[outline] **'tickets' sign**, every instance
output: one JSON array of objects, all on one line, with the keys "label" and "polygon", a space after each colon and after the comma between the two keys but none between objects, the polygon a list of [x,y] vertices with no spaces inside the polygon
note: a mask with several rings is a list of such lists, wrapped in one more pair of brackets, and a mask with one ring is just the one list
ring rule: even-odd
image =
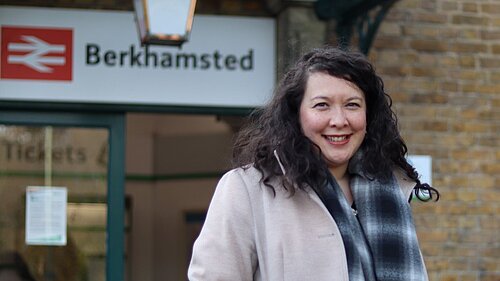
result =
[{"label": "'tickets' sign", "polygon": [[0,78],[9,79],[59,80],[68,81],[72,79],[72,30],[68,29],[38,28],[26,28],[3,26],[1,28],[1,59]]},{"label": "'tickets' sign", "polygon": [[141,105],[169,105],[195,107],[256,107],[264,104],[272,94],[276,75],[276,34],[275,20],[271,18],[196,15],[189,41],[180,48],[164,46],[141,46],[133,12],[117,12],[45,8],[0,7],[1,56],[0,61],[0,101],[27,101]]}]

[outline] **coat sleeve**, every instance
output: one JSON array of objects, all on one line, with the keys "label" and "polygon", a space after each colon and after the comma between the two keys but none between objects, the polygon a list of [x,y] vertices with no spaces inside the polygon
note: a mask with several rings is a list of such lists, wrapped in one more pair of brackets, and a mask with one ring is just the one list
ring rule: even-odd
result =
[{"label": "coat sleeve", "polygon": [[253,280],[253,275],[257,266],[257,262],[254,238],[254,227],[251,203],[245,182],[238,170],[233,170],[223,176],[217,186],[208,210],[205,222],[199,236],[193,245],[193,253],[188,271],[188,280],[193,281],[216,281]]},{"label": "coat sleeve", "polygon": [[405,174],[402,170],[395,170],[394,173],[405,199],[407,200],[411,199],[412,194],[413,190],[416,185],[416,182],[415,182],[409,178]]}]

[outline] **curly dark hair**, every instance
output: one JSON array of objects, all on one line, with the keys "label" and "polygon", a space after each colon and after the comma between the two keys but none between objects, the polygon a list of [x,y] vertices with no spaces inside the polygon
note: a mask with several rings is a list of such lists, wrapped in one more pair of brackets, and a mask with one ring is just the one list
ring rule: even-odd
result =
[{"label": "curly dark hair", "polygon": [[[325,184],[329,175],[319,147],[311,141],[303,134],[299,120],[299,110],[310,74],[320,72],[352,82],[364,93],[367,107],[366,117],[367,123],[366,135],[359,149],[363,152],[362,170],[365,174],[382,181],[387,181],[392,175],[393,170],[398,167],[404,171],[408,177],[416,182],[416,195],[423,200],[431,200],[434,194],[438,201],[439,192],[428,185],[420,182],[416,171],[406,160],[407,147],[399,133],[396,116],[391,108],[393,100],[385,93],[382,79],[375,73],[375,69],[363,54],[330,47],[325,47],[312,50],[301,57],[295,65],[284,76],[278,85],[271,101],[264,107],[255,111],[251,114],[247,124],[237,135],[233,152],[233,165],[237,167],[253,164],[255,168],[261,172],[263,184],[274,189],[269,183],[273,177],[280,178],[284,188],[293,195],[297,188],[302,189],[307,185],[315,189]],[[284,165],[286,173],[282,171],[280,164]],[[431,196],[420,196],[425,192]],[[275,154],[280,155],[277,161]]]}]

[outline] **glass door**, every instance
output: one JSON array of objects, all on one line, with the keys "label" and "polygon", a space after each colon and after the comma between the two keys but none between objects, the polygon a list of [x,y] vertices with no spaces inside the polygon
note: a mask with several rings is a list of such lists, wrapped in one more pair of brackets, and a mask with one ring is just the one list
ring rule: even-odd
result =
[{"label": "glass door", "polygon": [[87,115],[50,113],[0,112],[0,280],[75,281],[89,280],[94,281],[123,280],[124,246],[123,153],[123,115]]}]

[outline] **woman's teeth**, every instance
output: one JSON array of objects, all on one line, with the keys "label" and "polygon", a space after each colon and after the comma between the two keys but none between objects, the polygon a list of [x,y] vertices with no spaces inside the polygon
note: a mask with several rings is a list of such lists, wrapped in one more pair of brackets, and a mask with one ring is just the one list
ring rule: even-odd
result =
[{"label": "woman's teeth", "polygon": [[329,141],[334,142],[338,142],[343,141],[347,139],[347,136],[328,136],[326,137]]}]

